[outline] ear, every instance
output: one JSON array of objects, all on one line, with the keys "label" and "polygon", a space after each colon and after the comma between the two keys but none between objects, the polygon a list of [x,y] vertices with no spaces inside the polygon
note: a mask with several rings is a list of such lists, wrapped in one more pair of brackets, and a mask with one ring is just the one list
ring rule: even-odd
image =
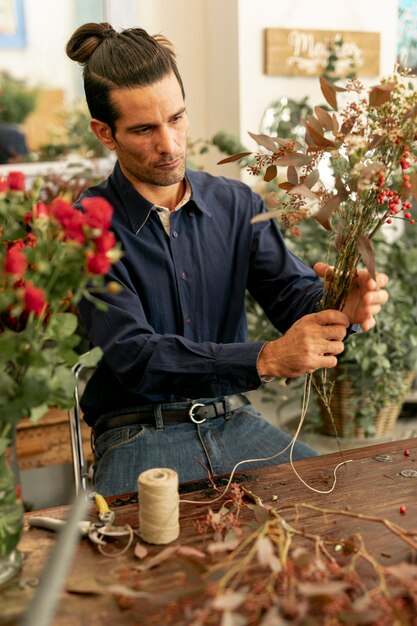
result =
[{"label": "ear", "polygon": [[115,150],[116,144],[111,129],[109,125],[96,119],[91,119],[90,124],[91,129],[99,141],[106,147],[111,150]]}]

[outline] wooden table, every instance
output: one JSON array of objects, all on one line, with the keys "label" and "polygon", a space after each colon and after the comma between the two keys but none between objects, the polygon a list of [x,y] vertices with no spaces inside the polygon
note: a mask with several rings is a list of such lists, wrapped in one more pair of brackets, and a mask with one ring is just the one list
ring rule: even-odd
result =
[{"label": "wooden table", "polygon": [[[385,567],[400,563],[414,563],[415,551],[383,524],[360,519],[355,514],[374,516],[385,519],[417,534],[417,438],[409,440],[383,443],[343,453],[345,459],[353,460],[338,470],[336,487],[331,493],[324,495],[312,492],[300,482],[289,465],[276,466],[238,474],[239,484],[276,510],[301,534],[318,533],[329,541],[326,548],[330,560],[339,558],[341,548],[349,544],[348,538],[360,532],[372,558]],[[133,546],[122,556],[109,558],[98,553],[97,548],[84,538],[80,543],[53,622],[53,626],[103,626],[193,624],[192,619],[183,617],[188,606],[203,606],[211,595],[207,593],[207,580],[201,585],[201,572],[230,553],[207,554],[207,547],[212,543],[213,533],[197,534],[196,527],[202,525],[210,508],[217,513],[222,505],[221,501],[211,505],[180,504],[180,538],[174,545],[197,549],[206,553],[200,559],[193,552],[168,559],[154,568],[141,572],[134,568],[145,566],[153,556],[161,553],[166,547],[148,545],[148,555],[142,561],[134,555]],[[0,623],[17,624],[16,615],[26,607],[36,587],[31,586],[41,574],[48,553],[56,540],[53,532],[31,528],[25,531],[19,547],[26,557],[20,578],[0,593]],[[333,469],[341,459],[339,452],[297,462],[295,466],[300,475],[310,486],[323,490],[329,489],[333,480]],[[110,499],[110,507],[116,511],[116,523],[138,527],[138,505],[134,494]],[[206,501],[216,495],[208,481],[181,486],[181,498]],[[246,507],[241,511],[243,537],[260,524],[263,509],[256,507],[257,521],[253,509]],[[109,592],[105,587],[114,583],[121,584],[140,591],[145,597],[137,599]],[[346,513],[336,515],[298,506],[298,517],[293,505],[303,503]],[[262,581],[271,574],[271,567],[255,567],[252,575]],[[40,512],[45,515],[62,518],[69,512],[66,506]],[[376,577],[374,569],[364,564],[364,576]],[[302,546],[315,545],[304,537],[296,537]],[[209,624],[220,624],[222,612],[218,609],[216,621],[203,622]],[[11,606],[16,608],[14,619],[7,621],[5,615],[11,616]],[[162,604],[147,600],[145,596],[150,593]],[[190,600],[186,596],[191,589],[196,591]],[[89,509],[89,516],[95,520],[95,510]],[[406,505],[406,513],[399,512],[402,505]],[[180,589],[186,598],[177,597]],[[403,453],[406,449],[411,453],[407,456]]]}]

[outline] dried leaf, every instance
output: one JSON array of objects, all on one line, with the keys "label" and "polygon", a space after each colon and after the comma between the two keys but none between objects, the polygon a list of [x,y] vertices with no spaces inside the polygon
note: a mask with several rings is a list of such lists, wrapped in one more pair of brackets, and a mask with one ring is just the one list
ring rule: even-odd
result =
[{"label": "dried leaf", "polygon": [[169,546],[160,552],[152,558],[148,560],[142,564],[134,566],[137,571],[146,571],[158,565],[162,562],[168,559],[177,552],[179,546]]},{"label": "dried leaf", "polygon": [[374,136],[373,136],[367,147],[368,150],[373,150],[383,143],[384,140],[385,142],[386,136],[376,135]]},{"label": "dried leaf", "polygon": [[276,209],[280,205],[281,201],[280,199],[275,192],[271,191],[267,196],[265,201],[268,207],[272,209]]},{"label": "dried leaf", "polygon": [[265,523],[269,518],[270,520],[270,516],[269,512],[265,507],[257,505],[254,505],[250,507],[253,511],[256,519],[259,524]]},{"label": "dried leaf", "polygon": [[273,153],[277,151],[277,145],[276,138],[273,138],[265,134],[257,134],[249,132],[250,137],[257,143]]},{"label": "dried leaf", "polygon": [[338,195],[340,202],[344,201],[348,198],[349,194],[339,174],[336,176],[335,183],[335,187],[338,193],[337,195]]},{"label": "dried leaf", "polygon": [[395,89],[397,83],[386,83],[375,86],[370,90],[369,97],[369,104],[376,107],[380,106],[384,104],[389,101],[391,96],[391,92]]},{"label": "dried leaf", "polygon": [[247,598],[246,594],[238,592],[227,592],[222,594],[215,597],[212,603],[212,607],[218,610],[223,611],[232,611],[238,608]]},{"label": "dried leaf", "polygon": [[390,572],[394,576],[399,579],[404,581],[409,582],[417,579],[417,565],[405,562],[400,563],[386,567],[386,571]]},{"label": "dried leaf", "polygon": [[313,216],[314,219],[324,227],[327,231],[332,231],[331,218],[333,214],[338,208],[340,205],[340,198],[338,194],[331,197]]},{"label": "dried leaf", "polygon": [[283,183],[279,183],[278,187],[283,190],[288,191],[294,188],[295,185],[289,182],[281,182]]},{"label": "dried leaf", "polygon": [[148,550],[144,545],[139,542],[137,542],[134,549],[134,554],[137,558],[141,560],[145,558],[148,554]]},{"label": "dried leaf", "polygon": [[205,559],[206,557],[205,553],[191,546],[180,546],[178,549],[178,554],[183,555],[190,557],[195,557],[201,559]]},{"label": "dried leaf", "polygon": [[371,242],[369,238],[364,236],[358,237],[357,246],[358,250],[360,253],[365,266],[367,269],[371,278],[376,279],[375,266],[375,257]]},{"label": "dried leaf", "polygon": [[349,119],[344,121],[340,129],[340,132],[344,135],[345,135],[349,134],[352,129],[354,125],[354,121],[353,119]]},{"label": "dried leaf", "polygon": [[280,561],[275,553],[274,545],[268,536],[258,537],[256,544],[257,556],[260,567],[270,568],[274,572],[279,572],[283,569]]},{"label": "dried leaf", "polygon": [[320,76],[320,84],[322,92],[327,102],[333,110],[337,111],[338,107],[337,103],[336,92],[343,92],[347,90],[345,88],[339,87],[328,81],[322,76]]},{"label": "dried leaf", "polygon": [[329,581],[327,582],[320,582],[316,583],[308,582],[298,582],[298,591],[304,595],[308,597],[323,596],[333,596],[339,594],[349,587],[347,581]]},{"label": "dried leaf", "polygon": [[302,184],[310,189],[319,181],[320,175],[318,169],[315,169],[306,176]]},{"label": "dried leaf", "polygon": [[334,112],[332,116],[333,126],[333,133],[336,137],[338,135],[339,131],[339,122],[337,117],[335,113]]},{"label": "dried leaf", "polygon": [[255,224],[263,221],[267,221],[279,216],[281,212],[282,211],[271,211],[267,212],[261,213],[251,218],[250,222],[251,224]]},{"label": "dried leaf", "polygon": [[289,166],[287,170],[287,178],[288,182],[294,184],[292,185],[297,185],[299,181],[297,169],[293,166]]},{"label": "dried leaf", "polygon": [[251,152],[241,152],[227,157],[221,160],[217,163],[218,165],[223,164],[234,162],[242,158],[252,154]]},{"label": "dried leaf", "polygon": [[318,133],[323,134],[323,128],[319,121],[313,116],[311,115],[307,115],[306,120],[306,121],[309,125],[310,126],[318,132]]},{"label": "dried leaf", "polygon": [[331,115],[325,110],[319,106],[316,106],[314,110],[317,117],[320,123],[325,130],[329,130],[329,131],[333,130],[333,121]]},{"label": "dried leaf", "polygon": [[293,166],[297,167],[309,164],[311,161],[311,157],[303,153],[295,152],[275,159],[275,164],[279,166]]},{"label": "dried leaf", "polygon": [[264,177],[264,181],[266,182],[270,182],[277,177],[277,169],[276,165],[269,165],[266,170]]},{"label": "dried leaf", "polygon": [[287,192],[291,195],[300,195],[315,201],[316,200],[318,199],[315,193],[308,187],[304,184],[300,184],[300,185],[295,186],[290,190]]},{"label": "dried leaf", "polygon": [[335,148],[335,143],[331,140],[327,139],[323,134],[319,132],[304,120],[303,124],[307,129],[311,137],[315,143],[315,145],[321,148],[329,148],[327,147]]},{"label": "dried leaf", "polygon": [[239,544],[239,540],[235,539],[230,541],[217,541],[209,543],[207,547],[207,552],[210,554],[216,554],[231,551],[235,549]]}]

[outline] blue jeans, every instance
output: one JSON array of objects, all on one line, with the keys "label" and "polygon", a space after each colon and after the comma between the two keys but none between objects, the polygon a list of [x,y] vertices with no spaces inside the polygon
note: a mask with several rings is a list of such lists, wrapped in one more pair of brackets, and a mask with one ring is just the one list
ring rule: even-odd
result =
[{"label": "blue jeans", "polygon": [[[287,446],[292,437],[265,421],[252,405],[247,405],[236,411],[230,419],[220,417],[209,419],[198,425],[191,422],[164,425],[162,422],[151,425],[137,425],[112,429],[101,434],[95,442],[93,474],[94,489],[103,495],[108,496],[137,491],[137,478],[142,471],[154,467],[170,467],[178,473],[180,483],[208,478],[208,474],[203,465],[209,469],[213,476],[230,474],[236,464],[245,459],[263,458],[272,456]],[[285,463],[289,461],[289,450],[272,460],[241,464],[236,471],[241,472],[268,465]],[[317,452],[304,443],[296,441],[293,451],[293,460],[316,456]]]}]

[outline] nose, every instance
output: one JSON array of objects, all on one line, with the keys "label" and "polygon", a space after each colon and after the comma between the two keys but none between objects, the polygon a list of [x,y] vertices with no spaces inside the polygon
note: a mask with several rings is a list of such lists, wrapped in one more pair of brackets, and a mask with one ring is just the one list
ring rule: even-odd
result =
[{"label": "nose", "polygon": [[175,150],[175,143],[174,130],[168,127],[162,127],[159,131],[157,141],[157,149],[160,154],[172,154]]}]

